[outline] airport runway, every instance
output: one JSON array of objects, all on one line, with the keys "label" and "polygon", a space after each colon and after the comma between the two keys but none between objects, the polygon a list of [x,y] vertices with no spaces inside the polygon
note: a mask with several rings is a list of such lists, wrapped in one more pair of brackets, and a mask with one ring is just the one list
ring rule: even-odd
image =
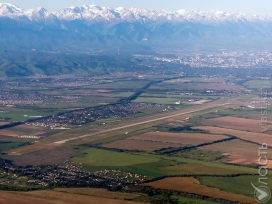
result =
[{"label": "airport runway", "polygon": [[[207,107],[199,108],[194,110],[182,112],[182,110],[178,111],[179,113],[174,114],[161,117],[158,114],[158,118],[152,119],[146,119],[145,121],[143,117],[142,121],[143,120],[142,122],[138,122],[127,125],[122,126],[114,128],[103,130],[97,132],[84,135],[70,138],[68,139],[55,142],[53,143],[56,144],[63,144],[67,142],[85,138],[88,137],[94,136],[96,135],[114,131],[131,127],[149,123],[167,119],[188,114],[197,112],[210,109],[213,108],[220,107],[231,104],[229,103],[222,103],[224,104],[211,105]],[[210,104],[206,104],[204,105],[208,105]]]}]

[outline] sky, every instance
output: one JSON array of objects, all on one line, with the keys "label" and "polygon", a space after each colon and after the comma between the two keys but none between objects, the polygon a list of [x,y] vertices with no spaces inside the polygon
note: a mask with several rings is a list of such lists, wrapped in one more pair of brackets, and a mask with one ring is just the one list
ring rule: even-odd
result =
[{"label": "sky", "polygon": [[56,12],[61,9],[71,6],[80,6],[85,4],[89,5],[92,4],[114,8],[121,7],[129,8],[134,7],[153,10],[160,10],[175,11],[180,9],[193,10],[216,10],[228,12],[242,13],[262,15],[267,15],[272,16],[272,0],[8,0],[4,3],[11,3],[25,9],[32,8],[43,7],[50,11]]}]

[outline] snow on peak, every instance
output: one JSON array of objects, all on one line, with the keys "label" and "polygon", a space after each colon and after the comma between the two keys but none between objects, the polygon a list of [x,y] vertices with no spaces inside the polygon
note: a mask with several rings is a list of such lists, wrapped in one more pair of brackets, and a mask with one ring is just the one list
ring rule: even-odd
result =
[{"label": "snow on peak", "polygon": [[135,22],[136,21],[141,23],[152,22],[178,22],[185,21],[203,23],[205,24],[214,23],[228,22],[232,21],[236,22],[251,21],[272,21],[272,18],[268,16],[263,16],[232,13],[229,13],[221,11],[190,11],[182,9],[175,12],[159,11],[154,11],[145,9],[133,8],[128,9],[121,7],[114,9],[107,7],[102,7],[95,5],[72,6],[61,10],[55,13],[47,11],[47,10],[41,7],[34,9],[23,10],[15,5],[7,3],[0,3],[0,17],[7,17],[15,19],[27,18],[32,21],[45,21],[48,19],[55,19],[62,21],[81,20],[89,22],[92,21],[101,21],[120,22],[120,21]]},{"label": "snow on peak", "polygon": [[17,15],[23,15],[23,10],[15,5],[8,3],[0,3],[0,16],[4,16],[11,17]]}]

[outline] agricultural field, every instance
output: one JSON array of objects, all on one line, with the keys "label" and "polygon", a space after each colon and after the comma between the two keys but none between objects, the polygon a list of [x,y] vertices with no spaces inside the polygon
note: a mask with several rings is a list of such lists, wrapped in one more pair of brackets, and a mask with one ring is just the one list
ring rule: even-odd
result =
[{"label": "agricultural field", "polygon": [[[230,193],[241,194],[249,197],[253,197],[252,190],[252,189],[248,187],[252,182],[254,185],[258,185],[258,176],[240,176],[238,177],[228,177],[224,178],[208,177],[199,177],[198,179],[202,185],[205,185],[210,187],[217,188]],[[268,186],[271,190],[272,187],[271,182],[268,182]],[[272,179],[271,178],[270,174],[268,177],[268,180]],[[237,184],[239,184],[239,186],[237,189]]]},{"label": "agricultural field", "polygon": [[73,158],[72,161],[79,163],[82,163],[86,165],[103,166],[110,166],[112,167],[117,166],[115,167],[122,166],[128,166],[147,163],[150,163],[158,161],[158,159],[150,157],[147,157],[135,154],[126,153],[122,153],[105,150],[91,148],[89,149],[83,150],[83,156]]},{"label": "agricultural field", "polygon": [[0,131],[0,136],[4,136],[17,137],[23,134],[20,132],[18,132],[10,130],[3,129],[1,130]]},{"label": "agricultural field", "polygon": [[[180,157],[185,158],[195,159],[205,161],[217,161],[223,158],[224,157],[222,153],[218,150],[208,150],[199,148],[195,148],[195,149],[183,151],[178,152],[173,155]],[[212,145],[209,145],[205,147],[208,147]],[[220,144],[222,143],[217,143]]]},{"label": "agricultural field", "polygon": [[6,192],[0,191],[1,196],[0,199],[1,204],[19,203],[26,204],[34,204],[38,203],[43,204],[64,204],[68,203],[73,204],[77,203],[84,204],[90,204],[90,200],[92,204],[110,203],[113,204],[131,204],[136,203],[131,201],[126,201],[125,199],[131,200],[139,195],[135,194],[131,194],[116,192],[109,192],[103,189],[79,189],[81,188],[75,189],[67,189],[63,189],[45,190],[26,192]]},{"label": "agricultural field", "polygon": [[171,196],[176,199],[183,204],[190,204],[194,203],[201,204],[218,204],[220,203],[208,201],[197,199],[190,198],[179,196]]},{"label": "agricultural field", "polygon": [[[198,148],[198,151],[207,151],[221,154],[223,157],[220,161],[225,163],[242,165],[251,166],[259,166],[258,162],[260,145],[254,144],[247,142],[239,140],[234,140],[225,142],[222,143],[214,144],[207,146]],[[271,157],[272,159],[272,151],[270,148],[264,151],[267,152],[267,157],[269,160],[269,164],[268,162],[267,168],[272,168],[271,163],[272,165]]]},{"label": "agricultural field", "polygon": [[90,86],[91,89],[102,90],[100,89],[107,90],[132,90],[139,89],[146,85],[150,81],[146,80],[132,80],[128,81],[124,80],[120,80],[118,81],[109,81],[109,83],[102,84]]},{"label": "agricultural field", "polygon": [[[222,159],[221,162],[228,164],[235,164],[239,165],[250,166],[258,168],[260,165],[258,159],[258,157],[254,158],[255,157],[249,157],[238,155],[230,155],[226,154],[226,158]],[[267,161],[270,163],[272,162],[272,160]]]},{"label": "agricultural field", "polygon": [[111,148],[115,149],[132,150],[151,151],[158,150],[163,148],[178,147],[197,145],[204,143],[227,138],[226,136],[218,135],[214,135],[195,133],[179,133],[159,132],[148,132],[146,133],[129,137],[125,139],[121,140],[114,141],[110,143],[104,144],[103,147]]},{"label": "agricultural field", "polygon": [[4,136],[0,136],[0,153],[4,153],[10,150],[24,146],[32,144],[36,139],[21,138],[15,137]]},{"label": "agricultural field", "polygon": [[23,195],[18,195],[18,193],[14,193],[10,192],[0,191],[0,203],[3,204],[19,203],[22,204],[37,204],[35,203],[44,204],[56,204],[58,203],[51,202],[46,199],[42,199],[38,198],[27,197]]},{"label": "agricultural field", "polygon": [[32,105],[34,106],[28,106],[28,107],[23,109],[19,107],[0,107],[0,119],[5,121],[2,122],[24,121],[35,118],[41,116],[48,116],[60,112],[60,110],[54,109],[50,109],[44,108],[46,109],[36,107],[36,105]]},{"label": "agricultural field", "polygon": [[252,81],[248,81],[243,84],[243,86],[247,87],[245,88],[254,89],[261,89],[268,88],[272,86],[272,82],[269,80],[250,80]]},{"label": "agricultural field", "polygon": [[227,90],[228,91],[243,91],[246,89],[243,87],[238,85],[226,83],[222,83],[206,82],[162,82],[152,87],[151,89],[158,89],[162,90],[166,89],[170,90],[177,89],[185,91],[204,91],[208,90],[221,91]]},{"label": "agricultural field", "polygon": [[70,158],[79,154],[77,151],[72,148],[68,147],[59,147],[59,148],[43,150],[38,151],[22,155],[7,155],[3,156],[4,159],[12,161],[14,164],[22,166],[27,165],[32,165],[36,166],[41,165],[49,165],[61,163]]},{"label": "agricultural field", "polygon": [[220,140],[228,138],[227,136],[219,135],[206,134],[196,133],[178,133],[160,132],[150,132],[135,136],[134,136],[128,139],[136,140],[157,142],[168,143],[179,144],[185,146],[198,145],[204,143]]},{"label": "agricultural field", "polygon": [[[260,145],[255,144],[237,139],[238,140],[234,140],[216,144],[212,144],[207,146],[198,148],[200,150],[216,152],[221,152],[221,154],[239,155],[247,157],[257,158],[258,156],[258,151],[260,147]],[[272,159],[272,150],[270,149],[268,149],[266,150],[268,159]]]},{"label": "agricultural field", "polygon": [[[205,125],[209,126],[213,126],[225,128],[230,129],[247,131],[260,133],[262,129],[260,125],[262,123],[261,120],[257,120],[249,119],[234,117],[227,116],[227,117],[214,118],[212,119],[204,120],[202,123]],[[268,129],[272,129],[272,125],[267,124],[266,127]]]},{"label": "agricultural field", "polygon": [[220,190],[216,188],[206,187],[208,186],[201,185],[199,181],[193,178],[189,178],[185,177],[186,178],[167,178],[149,183],[143,184],[146,186],[151,186],[154,188],[167,189],[171,190],[184,192],[198,194],[198,195],[209,196],[211,197],[220,199],[221,198],[233,201],[238,201],[244,203],[249,203],[256,204],[258,203],[255,199],[241,195],[236,194],[232,193],[228,193]]},{"label": "agricultural field", "polygon": [[167,172],[168,175],[186,175],[184,174],[197,175],[205,174],[214,175],[220,175],[231,174],[241,173],[245,172],[241,169],[237,170],[238,169],[228,169],[223,167],[225,166],[216,166],[212,167],[208,165],[209,163],[200,163],[187,163],[185,162],[183,163],[166,167],[163,168],[164,172]]},{"label": "agricultural field", "polygon": [[104,144],[103,147],[118,149],[129,150],[134,150],[147,151],[151,151],[158,150],[164,148],[175,147],[179,147],[183,145],[172,143],[165,143],[154,141],[148,141],[132,139],[124,139],[126,140],[122,140],[111,142],[113,143]]},{"label": "agricultural field", "polygon": [[226,134],[230,135],[235,136],[243,140],[249,141],[260,144],[266,143],[268,146],[272,146],[272,139],[271,135],[267,134],[260,133],[250,132],[243,131],[230,129],[224,128],[215,127],[207,126],[198,126],[200,127],[195,127],[193,128],[209,131],[210,133],[217,134]]},{"label": "agricultural field", "polygon": [[85,195],[98,197],[112,199],[125,200],[123,199],[130,200],[131,200],[139,196],[139,194],[126,193],[120,192],[112,192],[105,189],[91,188],[57,188],[53,191],[67,193],[72,194]]},{"label": "agricultural field", "polygon": [[[167,104],[172,105],[176,105],[175,103],[180,101],[180,99],[174,98],[164,98],[148,97],[140,97],[138,98],[132,102],[137,102],[152,103],[164,104],[169,105]],[[178,105],[176,106],[180,106],[182,105]]]},{"label": "agricultural field", "polygon": [[167,175],[199,174],[221,174],[250,173],[255,172],[255,169],[251,168],[237,166],[227,165],[217,162],[209,162],[180,157],[167,156],[161,155],[152,154],[137,152],[139,153],[124,152],[120,152],[108,150],[91,148],[87,148],[85,149],[81,149],[81,154],[72,158],[71,161],[78,163],[82,163],[85,170],[92,171],[97,171],[106,169],[113,170],[113,169],[122,171],[135,173],[137,174],[146,175],[151,178]]}]

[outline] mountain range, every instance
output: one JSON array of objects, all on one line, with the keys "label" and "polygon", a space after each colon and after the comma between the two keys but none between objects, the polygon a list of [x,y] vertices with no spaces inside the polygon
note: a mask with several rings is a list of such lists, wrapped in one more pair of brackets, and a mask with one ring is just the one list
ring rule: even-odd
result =
[{"label": "mountain range", "polygon": [[123,47],[127,49],[158,47],[156,48],[175,47],[179,47],[194,48],[198,47],[209,48],[214,47],[257,48],[264,47],[269,48],[272,43],[272,17],[224,12],[218,11],[195,11],[179,10],[175,12],[157,11],[133,8],[128,9],[120,7],[115,9],[93,5],[74,6],[55,12],[50,12],[43,8],[31,9],[24,10],[12,4],[6,3],[0,3],[0,42],[3,50],[30,50],[65,51],[88,50],[95,48]]}]

